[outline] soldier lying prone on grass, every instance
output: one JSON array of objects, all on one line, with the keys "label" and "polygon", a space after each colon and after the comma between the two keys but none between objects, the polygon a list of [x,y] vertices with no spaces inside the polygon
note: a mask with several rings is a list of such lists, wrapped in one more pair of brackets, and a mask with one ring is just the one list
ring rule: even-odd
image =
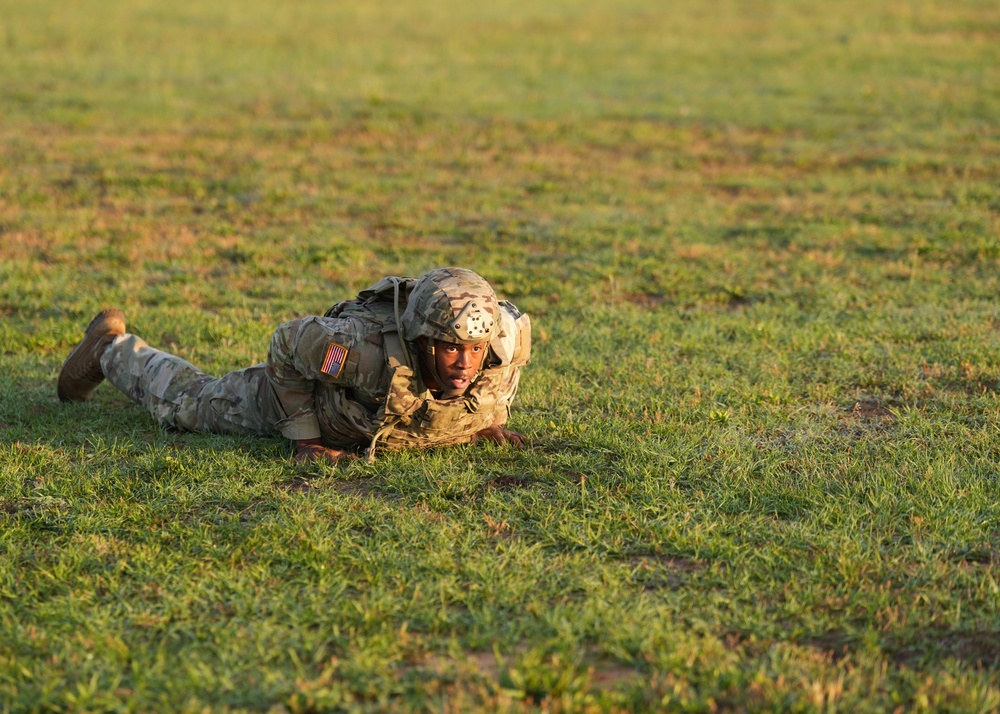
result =
[{"label": "soldier lying prone on grass", "polygon": [[297,461],[351,459],[363,447],[372,459],[377,448],[424,448],[488,440],[523,447],[524,435],[504,429],[518,385],[520,368],[528,362],[530,351],[530,321],[511,302],[499,301],[489,283],[469,269],[440,267],[417,279],[388,277],[360,293],[357,298],[337,304],[320,317],[306,317],[279,325],[273,336],[266,362],[215,379],[178,357],[152,348],[138,336],[127,333],[123,314],[117,309],[104,309],[89,323],[84,337],[67,358],[59,375],[57,389],[60,401],[83,401],[106,378],[118,389],[148,410],[158,423],[185,431],[271,435],[281,434],[295,442]]}]

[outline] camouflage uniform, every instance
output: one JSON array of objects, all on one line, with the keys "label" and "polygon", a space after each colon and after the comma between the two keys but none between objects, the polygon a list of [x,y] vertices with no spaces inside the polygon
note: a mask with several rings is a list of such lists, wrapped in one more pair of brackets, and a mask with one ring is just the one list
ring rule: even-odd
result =
[{"label": "camouflage uniform", "polygon": [[[118,336],[100,358],[103,372],[116,387],[144,406],[159,423],[183,430],[224,433],[281,434],[293,441],[320,437],[325,445],[338,449],[367,445],[372,457],[377,444],[387,448],[424,448],[469,442],[478,431],[505,424],[518,386],[520,368],[530,357],[530,321],[510,303],[497,301],[487,283],[474,273],[460,269],[439,269],[420,279],[388,277],[364,291],[355,299],[337,304],[322,317],[308,317],[281,324],[272,337],[267,362],[214,379],[182,359],[151,348],[136,335]],[[428,390],[412,352],[414,340],[420,336],[454,342],[490,342],[482,371],[462,395],[436,397]],[[431,282],[429,291],[422,288],[428,275],[453,287],[444,292]],[[468,282],[470,290],[454,290]],[[412,291],[420,299],[408,300]]]},{"label": "camouflage uniform", "polygon": [[115,338],[101,358],[101,369],[112,384],[146,409],[158,423],[184,431],[270,435],[279,434],[274,424],[283,417],[281,407],[267,378],[263,364],[236,371],[219,378],[209,376],[181,358],[152,348],[137,335],[125,334]]}]

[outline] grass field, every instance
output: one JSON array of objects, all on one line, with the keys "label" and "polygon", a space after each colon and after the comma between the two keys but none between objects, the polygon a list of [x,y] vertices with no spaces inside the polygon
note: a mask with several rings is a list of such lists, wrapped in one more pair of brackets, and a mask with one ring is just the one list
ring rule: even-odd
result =
[{"label": "grass field", "polygon": [[[630,0],[337,2],[5,0],[0,11],[0,711],[412,711],[997,712],[1000,704],[1000,10],[995,0],[710,0],[682,3]],[[131,330],[216,374],[262,361],[276,324],[324,309],[387,274],[417,275],[440,264],[473,267],[533,318],[535,347],[510,425],[533,439],[528,451],[491,446],[396,454],[344,468],[295,465],[288,441],[167,433],[109,385],[84,404],[59,404],[54,377],[91,316],[107,304],[124,309]]]}]

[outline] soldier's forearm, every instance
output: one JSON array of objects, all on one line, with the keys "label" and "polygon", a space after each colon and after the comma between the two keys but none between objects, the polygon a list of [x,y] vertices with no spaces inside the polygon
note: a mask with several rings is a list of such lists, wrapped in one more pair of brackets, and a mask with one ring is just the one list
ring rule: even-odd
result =
[{"label": "soldier's forearm", "polygon": [[291,440],[318,438],[321,434],[318,420],[314,408],[314,398],[311,388],[306,390],[293,388],[277,383],[271,378],[271,387],[283,414],[283,418],[276,422],[275,427],[282,435]]}]

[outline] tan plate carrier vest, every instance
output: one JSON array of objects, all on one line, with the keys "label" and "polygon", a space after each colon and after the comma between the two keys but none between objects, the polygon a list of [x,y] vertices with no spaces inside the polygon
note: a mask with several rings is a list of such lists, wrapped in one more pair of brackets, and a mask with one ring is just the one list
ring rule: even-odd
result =
[{"label": "tan plate carrier vest", "polygon": [[[428,448],[469,442],[476,433],[491,426],[504,424],[518,383],[520,367],[528,363],[530,356],[530,320],[507,301],[500,302],[505,330],[492,341],[487,359],[493,366],[484,369],[464,395],[447,399],[435,399],[422,385],[415,372],[416,361],[402,337],[399,319],[416,278],[387,277],[375,285],[361,292],[355,299],[341,302],[326,311],[325,317],[356,317],[379,326],[382,334],[386,363],[391,376],[385,403],[374,415],[365,421],[370,423],[371,442],[367,452],[369,462],[373,460],[378,444],[387,449]],[[356,431],[359,404],[350,401],[344,389],[338,389],[334,399],[339,402],[336,414],[353,413],[355,419],[329,425],[333,431]],[[348,381],[354,375],[342,374],[337,381]]]}]

